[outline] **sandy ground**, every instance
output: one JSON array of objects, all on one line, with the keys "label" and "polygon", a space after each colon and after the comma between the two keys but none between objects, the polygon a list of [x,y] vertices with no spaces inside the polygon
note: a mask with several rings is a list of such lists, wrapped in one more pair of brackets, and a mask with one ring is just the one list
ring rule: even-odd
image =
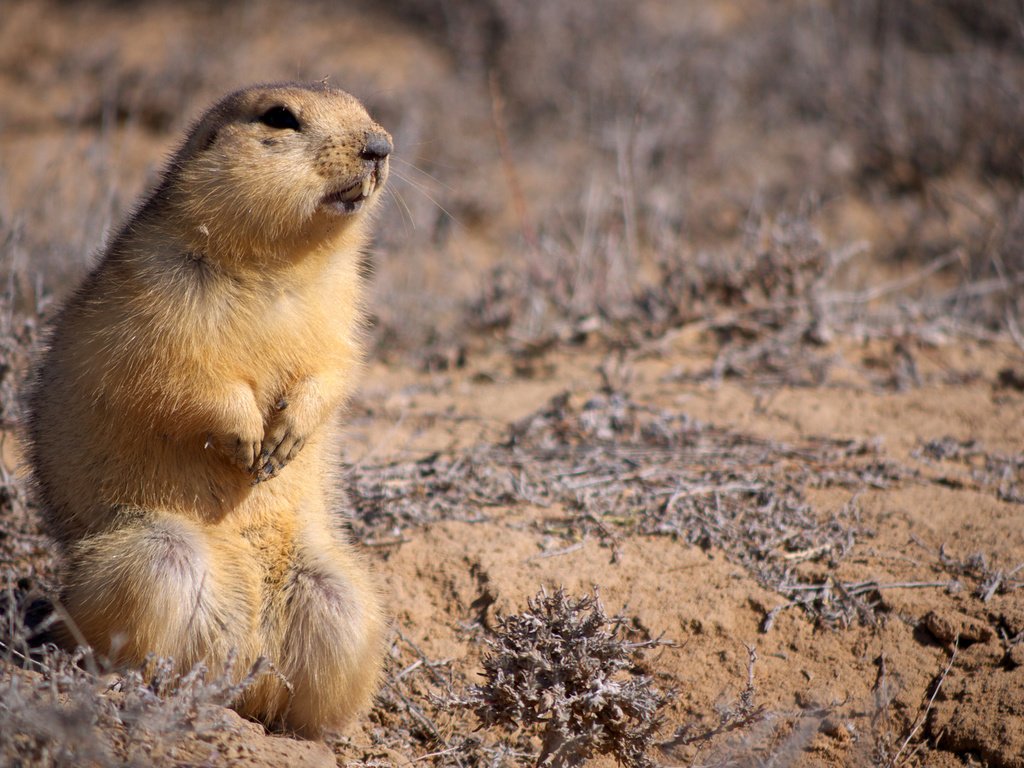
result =
[{"label": "sandy ground", "polygon": [[[970,752],[995,765],[1018,765],[1024,744],[1020,669],[1009,658],[1006,640],[1024,629],[1024,604],[1015,592],[980,601],[970,594],[970,583],[939,562],[940,547],[959,559],[983,551],[991,568],[1011,569],[1021,561],[1020,510],[971,480],[969,468],[920,458],[920,446],[933,439],[977,440],[997,451],[1011,451],[1024,424],[1024,395],[998,386],[994,377],[1016,353],[1010,348],[972,349],[965,355],[976,378],[971,385],[932,385],[909,393],[879,393],[850,382],[811,390],[782,388],[765,393],[734,382],[720,386],[686,386],[666,380],[666,372],[701,362],[690,337],[663,343],[657,355],[634,363],[629,394],[639,403],[676,411],[744,435],[798,442],[814,436],[869,441],[879,445],[878,458],[915,473],[907,479],[854,489],[808,491],[815,510],[826,516],[853,502],[864,537],[825,578],[848,584],[875,582],[873,621],[837,629],[821,628],[798,609],[783,611],[769,631],[762,631],[766,613],[788,602],[724,556],[663,537],[624,536],[613,543],[595,536],[564,538],[545,533],[545,520],[557,520],[562,510],[528,506],[481,510],[481,519],[448,521],[409,533],[381,557],[380,570],[388,582],[397,629],[429,658],[472,666],[477,654],[466,638],[483,598],[498,611],[518,611],[540,586],[586,593],[597,587],[608,610],[628,616],[653,636],[672,641],[649,662],[661,681],[676,688],[668,726],[715,719],[715,710],[737,697],[746,682],[748,646],[757,650],[756,700],[767,709],[763,724],[702,750],[680,751],[674,760],[712,764],[755,754],[783,756],[789,765],[874,765],[881,742],[897,753],[911,725],[953,752]],[[406,461],[492,439],[563,391],[580,403],[601,389],[600,356],[579,354],[553,357],[548,375],[523,383],[486,364],[451,375],[424,377],[377,365],[370,370],[350,430],[355,456],[366,462]],[[964,370],[964,348],[928,349],[929,362],[943,371]],[[946,673],[958,632],[961,638],[953,668]],[[865,351],[855,348],[840,351],[853,359]]]},{"label": "sandy ground", "polygon": [[[20,376],[37,321],[84,271],[90,253],[148,180],[187,119],[218,93],[243,82],[340,73],[406,144],[411,162],[438,155],[437,177],[404,185],[383,219],[377,257],[375,351],[349,414],[343,460],[354,508],[353,530],[383,582],[393,628],[386,680],[372,712],[322,745],[273,735],[208,702],[168,732],[97,720],[116,758],[96,757],[95,763],[137,760],[156,765],[531,765],[539,743],[536,730],[478,729],[473,713],[454,704],[480,677],[482,657],[502,617],[521,612],[540,590],[594,595],[647,647],[635,670],[668,696],[650,758],[668,765],[896,765],[1024,767],[1024,458],[1024,356],[1007,335],[888,334],[841,329],[814,349],[826,372],[800,385],[798,376],[706,375],[722,359],[721,320],[678,323],[623,347],[595,334],[571,342],[535,345],[459,328],[437,341],[427,329],[453,327],[454,293],[466,296],[502,258],[523,269],[506,245],[522,228],[511,183],[523,184],[534,214],[568,189],[585,198],[578,179],[551,172],[553,155],[575,163],[572,146],[514,147],[521,164],[512,179],[498,149],[485,78],[473,92],[454,95],[436,85],[460,70],[453,53],[413,26],[387,27],[369,10],[320,22],[322,6],[299,4],[286,14],[265,2],[244,13],[154,3],[135,16],[111,5],[14,3],[0,28],[0,91],[8,107],[0,125],[0,185],[9,304],[33,294],[36,303],[5,314],[5,362]],[[700,221],[687,230],[702,244],[726,242],[750,215],[729,191],[757,183],[769,189],[820,146],[799,138],[778,151],[733,128],[713,148],[718,157],[763,155],[760,165],[724,165],[688,200]],[[911,204],[880,209],[867,194],[843,196],[814,221],[830,238],[882,243],[914,216]],[[24,577],[52,586],[57,566],[31,520],[5,502],[3,571],[8,587]],[[716,9],[674,13],[667,3],[650,2],[646,12],[660,23],[725,35],[749,19],[742,3],[708,4]],[[581,463],[593,445],[604,450],[574,487],[546,450],[553,446]],[[18,488],[14,416],[5,413],[4,488]],[[437,138],[437,113],[456,109],[466,144],[456,147]],[[10,707],[17,688],[49,679],[5,662],[2,678]],[[976,209],[992,204],[987,192],[967,181],[957,187]],[[98,700],[121,695],[109,675],[93,683]],[[876,279],[907,273],[907,267],[871,261]],[[937,239],[965,229],[953,205]],[[410,92],[428,93],[432,107],[404,106]],[[754,530],[778,532],[754,546],[743,537]],[[845,164],[842,146],[830,155],[832,175]],[[456,218],[442,237],[438,207]],[[753,518],[777,501],[770,526]],[[938,225],[928,220],[916,232],[926,240]],[[628,453],[636,471],[615,463]]]}]

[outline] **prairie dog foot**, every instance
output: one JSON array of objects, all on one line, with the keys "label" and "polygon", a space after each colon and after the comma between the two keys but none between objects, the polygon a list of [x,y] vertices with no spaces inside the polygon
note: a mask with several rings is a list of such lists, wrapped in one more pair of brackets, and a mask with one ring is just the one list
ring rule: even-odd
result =
[{"label": "prairie dog foot", "polygon": [[222,668],[232,647],[242,653],[244,659],[253,658],[258,590],[258,572],[246,565],[244,550],[233,541],[209,541],[194,524],[169,516],[144,515],[137,523],[79,541],[69,554],[67,585],[63,597],[69,616],[88,643],[117,663],[140,664],[150,652],[174,658],[183,671],[201,659],[215,670]]},{"label": "prairie dog foot", "polygon": [[250,704],[269,724],[315,738],[326,729],[340,727],[368,703],[376,684],[382,658],[385,624],[377,591],[366,571],[365,564],[345,546],[327,544],[322,541],[300,544],[278,603],[262,616],[260,624],[267,636],[266,645],[273,650],[271,659],[289,684],[287,691],[258,690]]},{"label": "prairie dog foot", "polygon": [[262,444],[262,439],[254,434],[243,435],[239,434],[233,435],[222,441],[225,445],[225,451],[233,464],[243,471],[250,474],[257,471]]}]

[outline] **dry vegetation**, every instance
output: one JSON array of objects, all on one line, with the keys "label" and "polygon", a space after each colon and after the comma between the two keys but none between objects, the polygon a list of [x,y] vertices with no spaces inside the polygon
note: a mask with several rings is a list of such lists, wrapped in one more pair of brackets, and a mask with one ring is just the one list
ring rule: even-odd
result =
[{"label": "dry vegetation", "polygon": [[598,598],[569,599],[561,588],[551,597],[542,591],[521,614],[500,618],[492,639],[486,641],[490,650],[482,662],[485,684],[471,687],[468,697],[457,705],[471,708],[482,726],[508,730],[535,729],[541,731],[540,765],[575,766],[598,754],[612,754],[620,764],[634,768],[644,768],[652,764],[647,755],[661,722],[658,711],[665,705],[665,695],[652,686],[648,677],[631,674],[646,643],[630,643],[621,630],[625,619],[609,621]]},{"label": "dry vegetation", "polygon": [[[118,2],[8,2],[0,29],[0,441],[0,568],[5,592],[0,657],[0,765],[291,764],[484,766],[601,764],[742,765],[1024,766],[1024,453],[1024,11],[1016,0],[564,1],[464,0],[325,3],[147,3],[131,13]],[[269,736],[224,708],[239,691],[201,671],[173,680],[162,660],[127,674],[47,646],[40,599],[55,594],[59,567],[37,525],[29,491],[16,471],[17,392],[45,323],[192,117],[220,93],[249,81],[325,77],[361,96],[397,140],[392,193],[374,250],[373,365],[350,415],[352,443],[344,449],[354,532],[387,580],[395,619],[385,683],[367,720],[325,746]]]}]

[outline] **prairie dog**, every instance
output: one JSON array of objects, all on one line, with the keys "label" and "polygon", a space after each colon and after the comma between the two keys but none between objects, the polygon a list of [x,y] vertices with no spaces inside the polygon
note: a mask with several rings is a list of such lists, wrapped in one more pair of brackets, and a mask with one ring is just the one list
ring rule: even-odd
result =
[{"label": "prairie dog", "polygon": [[149,653],[173,657],[182,671],[199,662],[221,672],[233,651],[239,676],[263,655],[281,675],[262,675],[237,704],[239,710],[270,725],[312,736],[341,725],[369,701],[378,675],[385,622],[373,578],[338,526],[340,498],[333,475],[339,433],[334,417],[349,395],[361,368],[363,319],[361,261],[371,215],[388,175],[391,138],[352,96],[323,84],[253,86],[228,95],[204,114],[168,163],[158,185],[106,248],[101,260],[62,309],[28,390],[28,455],[48,531],[60,545],[65,569],[62,601],[81,636],[117,664],[140,664]]}]

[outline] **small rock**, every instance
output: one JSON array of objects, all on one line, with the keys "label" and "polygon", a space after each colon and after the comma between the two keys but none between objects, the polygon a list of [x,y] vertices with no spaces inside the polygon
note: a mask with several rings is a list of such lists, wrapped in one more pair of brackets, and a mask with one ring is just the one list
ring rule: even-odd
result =
[{"label": "small rock", "polygon": [[849,725],[840,719],[833,717],[826,717],[822,723],[820,731],[831,738],[836,740],[844,744],[849,744],[853,742],[853,731]]},{"label": "small rock", "polygon": [[949,645],[956,643],[962,647],[973,643],[984,642],[992,638],[993,634],[991,627],[975,618],[957,611],[949,610],[929,611],[921,620],[926,629],[938,640],[944,644]]}]

